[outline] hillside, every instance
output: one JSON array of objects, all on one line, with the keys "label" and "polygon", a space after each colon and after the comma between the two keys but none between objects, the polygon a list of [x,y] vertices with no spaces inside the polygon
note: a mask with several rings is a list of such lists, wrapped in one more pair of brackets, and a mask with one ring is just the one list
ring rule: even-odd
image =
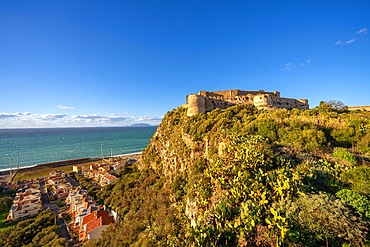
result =
[{"label": "hillside", "polygon": [[365,112],[350,113],[323,102],[319,107],[309,110],[292,110],[278,109],[271,111],[259,111],[251,105],[241,105],[222,110],[216,109],[209,113],[186,117],[186,110],[181,107],[167,113],[138,162],[119,171],[120,180],[113,186],[106,187],[98,194],[111,208],[119,213],[122,222],[109,227],[98,242],[89,242],[89,246],[282,246],[356,246],[367,241],[370,212],[370,186],[366,183],[370,178],[369,156],[370,152],[370,114]]}]

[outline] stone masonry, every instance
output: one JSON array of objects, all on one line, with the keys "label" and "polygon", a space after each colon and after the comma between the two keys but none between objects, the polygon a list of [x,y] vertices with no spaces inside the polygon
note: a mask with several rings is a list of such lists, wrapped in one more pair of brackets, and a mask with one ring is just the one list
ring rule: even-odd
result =
[{"label": "stone masonry", "polygon": [[201,113],[205,113],[217,108],[224,109],[234,105],[245,104],[249,104],[254,105],[258,109],[267,109],[282,108],[291,109],[295,108],[302,109],[309,109],[308,100],[306,99],[280,98],[280,92],[265,92],[264,90],[254,91],[230,90],[226,90],[224,91],[217,91],[213,92],[201,91],[195,94],[187,95],[186,100],[187,115],[192,116]]}]

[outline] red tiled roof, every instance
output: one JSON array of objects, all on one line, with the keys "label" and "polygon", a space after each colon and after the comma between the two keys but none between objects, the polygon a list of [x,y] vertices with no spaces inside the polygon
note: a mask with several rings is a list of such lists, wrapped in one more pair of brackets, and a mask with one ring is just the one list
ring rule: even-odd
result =
[{"label": "red tiled roof", "polygon": [[96,219],[96,215],[95,213],[91,213],[89,214],[84,217],[82,222],[81,225],[84,225],[95,219]]},{"label": "red tiled roof", "polygon": [[100,210],[98,211],[97,212],[97,216],[99,217],[103,217],[101,216],[105,217],[108,217],[109,215],[108,211]]},{"label": "red tiled roof", "polygon": [[107,225],[114,222],[114,217],[112,216],[108,216],[104,217],[105,216],[101,217],[102,219],[102,225]]},{"label": "red tiled roof", "polygon": [[105,210],[100,210],[98,211],[97,212],[97,217],[101,217],[102,219],[102,225],[107,225],[114,222],[114,218],[113,216],[109,216],[109,212]]},{"label": "red tiled roof", "polygon": [[102,225],[102,217],[98,217],[100,218],[95,219],[87,224],[86,231],[88,233]]}]

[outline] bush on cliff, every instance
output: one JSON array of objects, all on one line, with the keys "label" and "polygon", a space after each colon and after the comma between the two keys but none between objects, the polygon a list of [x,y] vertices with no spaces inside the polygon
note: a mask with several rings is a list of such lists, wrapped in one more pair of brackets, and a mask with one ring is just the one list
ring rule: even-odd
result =
[{"label": "bush on cliff", "polygon": [[[366,181],[370,178],[368,155],[370,130],[370,114],[350,113],[323,102],[319,107],[311,110],[294,110],[278,109],[270,111],[259,111],[252,106],[242,105],[231,107],[225,110],[216,109],[208,113],[187,117],[185,109],[179,108],[167,113],[138,162],[119,171],[120,178],[112,189],[98,194],[108,196],[104,202],[120,214],[121,222],[108,228],[101,239],[88,245],[95,246],[290,246],[324,246],[359,245],[367,241],[369,219],[360,203],[367,202],[370,191]],[[343,195],[343,189],[348,189],[358,194]]]}]

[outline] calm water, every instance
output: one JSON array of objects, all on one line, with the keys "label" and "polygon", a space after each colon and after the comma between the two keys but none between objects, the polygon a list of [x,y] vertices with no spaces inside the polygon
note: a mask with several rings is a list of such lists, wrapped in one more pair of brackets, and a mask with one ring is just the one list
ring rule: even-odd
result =
[{"label": "calm water", "polygon": [[89,157],[100,157],[100,145],[102,144],[103,156],[109,156],[111,152],[115,155],[139,152],[143,150],[148,144],[157,127],[97,127],[93,128],[74,128],[30,129],[0,129],[0,170],[9,168],[11,158],[13,161],[13,167],[15,167],[17,162],[17,151],[19,154],[19,159],[20,167],[35,165],[36,164],[62,160]]}]

